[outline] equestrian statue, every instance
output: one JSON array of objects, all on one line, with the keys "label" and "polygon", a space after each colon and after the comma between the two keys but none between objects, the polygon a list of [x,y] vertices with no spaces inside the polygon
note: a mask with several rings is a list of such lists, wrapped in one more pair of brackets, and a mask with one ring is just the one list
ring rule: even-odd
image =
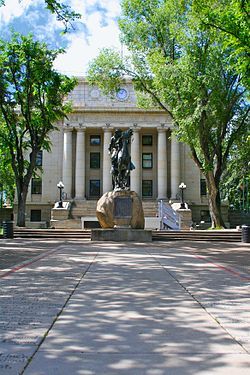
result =
[{"label": "equestrian statue", "polygon": [[129,153],[129,146],[131,138],[133,134],[133,130],[131,129],[124,131],[120,129],[116,129],[114,134],[111,138],[110,144],[108,149],[111,157],[111,168],[113,191],[124,190],[130,190],[130,171],[136,168],[131,161],[131,157]]}]

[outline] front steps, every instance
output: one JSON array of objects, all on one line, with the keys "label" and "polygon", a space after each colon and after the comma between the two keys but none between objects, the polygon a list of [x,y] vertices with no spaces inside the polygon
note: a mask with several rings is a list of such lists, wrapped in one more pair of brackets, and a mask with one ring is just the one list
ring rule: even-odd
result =
[{"label": "front steps", "polygon": [[153,231],[153,237],[152,235],[153,240],[158,241],[177,241],[182,240],[191,241],[226,242],[241,242],[241,231],[233,230],[182,230],[178,231],[172,230],[162,230],[160,231]]},{"label": "front steps", "polygon": [[[87,217],[91,217],[96,216],[96,210],[97,200],[74,200],[72,203],[71,207],[70,218],[73,219],[80,219],[80,218],[85,216]],[[142,201],[142,204],[144,212],[144,216],[151,217],[156,217],[158,214],[158,202],[155,200],[144,200],[146,201]]]},{"label": "front steps", "polygon": [[[51,229],[69,229],[67,230],[75,229],[81,229],[98,228],[99,224],[96,215],[96,210],[97,200],[75,200],[70,203],[70,208],[67,213],[67,219],[65,219],[65,212],[60,220],[60,210],[58,209],[54,213],[55,209],[52,213]],[[147,200],[142,202],[144,213],[144,217],[148,219],[145,225],[152,222],[152,229],[159,229],[159,223],[155,220],[158,214],[158,204],[156,200]],[[55,218],[55,214],[57,215]]]},{"label": "front steps", "polygon": [[14,231],[14,238],[45,239],[55,239],[59,240],[60,239],[64,240],[79,239],[85,239],[90,240],[91,232],[90,230],[62,229],[35,229],[19,228],[15,228]]},{"label": "front steps", "polygon": [[74,200],[72,203],[71,207],[70,218],[75,220],[80,219],[82,218],[80,217],[96,217],[96,210],[97,200]]},{"label": "front steps", "polygon": [[145,200],[141,202],[143,203],[142,204],[144,213],[144,217],[154,217],[158,216],[158,201],[156,200]]},{"label": "front steps", "polygon": [[[196,241],[219,242],[241,242],[241,231],[233,230],[212,230],[204,231],[200,230],[186,231],[174,231],[170,230],[166,231],[155,231],[155,229],[152,233],[152,237],[153,241]],[[77,240],[90,240],[91,236],[91,230],[84,230],[42,229],[28,229],[24,228],[20,229],[14,228],[14,238],[41,239],[46,239]]]}]

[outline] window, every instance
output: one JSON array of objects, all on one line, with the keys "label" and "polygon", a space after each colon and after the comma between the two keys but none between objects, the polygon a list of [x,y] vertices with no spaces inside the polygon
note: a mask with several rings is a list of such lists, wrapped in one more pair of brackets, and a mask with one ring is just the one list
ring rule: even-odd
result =
[{"label": "window", "polygon": [[43,151],[39,151],[36,157],[36,161],[35,165],[38,166],[42,166],[43,158]]},{"label": "window", "polygon": [[152,135],[143,135],[142,138],[142,145],[147,146],[152,146]]},{"label": "window", "polygon": [[143,153],[142,156],[142,167],[145,168],[152,168],[153,166],[153,158],[152,153]]},{"label": "window", "polygon": [[101,139],[100,135],[90,135],[90,145],[94,146],[102,144],[101,143]]},{"label": "window", "polygon": [[91,152],[90,155],[90,168],[97,169],[101,168],[100,167],[100,153],[98,152]]},{"label": "window", "polygon": [[30,221],[34,222],[38,222],[41,221],[41,210],[31,210],[30,217]]},{"label": "window", "polygon": [[32,178],[31,185],[31,193],[34,194],[42,194],[42,180],[39,178]]},{"label": "window", "polygon": [[205,196],[207,195],[207,191],[206,180],[202,179],[200,181],[200,192],[201,196]]},{"label": "window", "polygon": [[142,196],[145,197],[152,197],[153,193],[153,187],[152,180],[142,180]]},{"label": "window", "polygon": [[90,180],[90,196],[93,197],[99,197],[100,195],[100,180]]}]

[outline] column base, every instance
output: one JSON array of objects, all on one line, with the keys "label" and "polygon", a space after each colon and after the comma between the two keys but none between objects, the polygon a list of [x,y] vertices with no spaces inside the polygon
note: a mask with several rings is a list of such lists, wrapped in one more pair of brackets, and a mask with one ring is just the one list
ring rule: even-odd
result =
[{"label": "column base", "polygon": [[74,197],[74,200],[81,200],[85,201],[86,199],[86,197],[81,196],[78,196]]}]

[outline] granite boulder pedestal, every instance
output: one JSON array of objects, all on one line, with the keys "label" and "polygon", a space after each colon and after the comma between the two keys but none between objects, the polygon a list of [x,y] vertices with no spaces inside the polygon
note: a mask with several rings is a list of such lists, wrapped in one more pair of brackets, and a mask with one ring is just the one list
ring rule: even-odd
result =
[{"label": "granite boulder pedestal", "polygon": [[142,203],[136,192],[127,190],[118,190],[105,193],[99,200],[97,204],[96,214],[99,222],[102,228],[100,229],[93,229],[91,232],[91,240],[102,241],[130,241],[147,242],[152,241],[152,232],[148,230],[144,230],[144,216]]}]

